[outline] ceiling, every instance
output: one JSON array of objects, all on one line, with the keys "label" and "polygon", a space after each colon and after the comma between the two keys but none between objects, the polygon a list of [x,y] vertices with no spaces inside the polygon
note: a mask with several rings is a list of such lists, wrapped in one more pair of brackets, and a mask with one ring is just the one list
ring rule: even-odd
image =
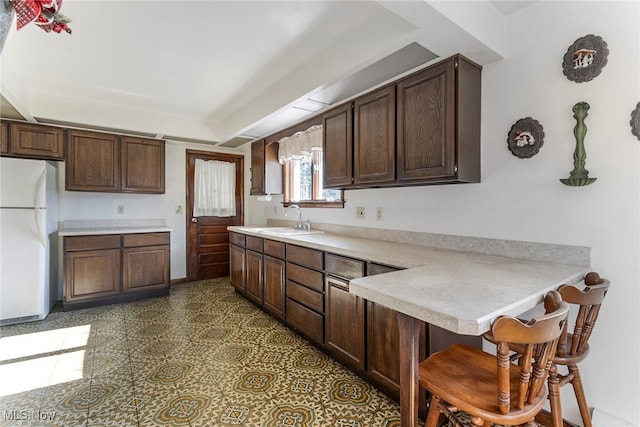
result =
[{"label": "ceiling", "polygon": [[104,129],[233,147],[287,126],[386,81],[458,52],[483,65],[504,58],[504,23],[508,16],[530,5],[532,1],[319,1],[161,1],[65,0],[61,12],[70,17],[73,34],[46,33],[32,24],[18,31],[12,27],[0,56],[0,114],[6,118],[22,117],[28,121]]}]

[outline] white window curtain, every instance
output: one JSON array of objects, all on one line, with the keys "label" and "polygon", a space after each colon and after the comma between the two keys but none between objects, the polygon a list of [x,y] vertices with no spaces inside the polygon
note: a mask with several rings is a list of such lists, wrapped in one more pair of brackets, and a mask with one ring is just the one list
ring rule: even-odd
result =
[{"label": "white window curtain", "polygon": [[195,163],[194,180],[194,217],[206,216],[227,217],[236,216],[235,195],[235,164],[221,161],[204,161],[200,159],[196,159]]},{"label": "white window curtain", "polygon": [[299,159],[304,156],[310,157],[313,151],[322,151],[322,140],[323,134],[322,129],[322,125],[316,125],[318,126],[313,126],[306,130],[301,132],[298,132],[291,136],[283,138],[278,141],[279,145],[279,150],[278,155],[279,161],[282,165],[289,160],[294,159]]}]

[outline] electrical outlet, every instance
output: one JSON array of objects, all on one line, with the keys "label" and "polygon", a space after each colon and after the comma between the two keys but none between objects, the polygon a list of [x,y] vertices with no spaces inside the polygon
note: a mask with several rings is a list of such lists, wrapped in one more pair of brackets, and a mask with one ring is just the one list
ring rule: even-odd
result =
[{"label": "electrical outlet", "polygon": [[125,209],[124,205],[118,205],[117,208],[117,213],[120,214],[124,214]]},{"label": "electrical outlet", "polygon": [[365,208],[363,207],[357,207],[356,210],[356,217],[359,219],[364,219],[365,217]]},{"label": "electrical outlet", "polygon": [[383,208],[379,207],[377,208],[376,209],[376,219],[378,220],[382,220],[383,216]]}]

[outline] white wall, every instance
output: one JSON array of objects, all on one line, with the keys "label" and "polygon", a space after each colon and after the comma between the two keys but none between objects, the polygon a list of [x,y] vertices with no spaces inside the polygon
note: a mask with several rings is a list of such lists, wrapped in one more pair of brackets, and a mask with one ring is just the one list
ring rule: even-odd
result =
[{"label": "white wall", "polygon": [[[79,220],[164,219],[167,226],[172,227],[171,238],[171,279],[181,279],[186,277],[186,173],[186,150],[214,151],[247,155],[250,151],[248,146],[235,150],[214,149],[210,146],[199,144],[186,144],[178,142],[166,141],[166,165],[165,178],[166,184],[165,195],[118,194],[81,192],[70,192],[64,191],[64,163],[60,163],[60,189],[59,220]],[[248,192],[249,178],[249,163],[245,158],[245,204]],[[124,206],[124,214],[118,214],[118,205]],[[176,206],[183,206],[182,213],[176,213]]]},{"label": "white wall", "polygon": [[[482,184],[346,191],[346,209],[303,209],[304,217],[316,222],[584,246],[592,247],[592,267],[611,280],[612,285],[591,341],[592,352],[582,366],[584,383],[589,405],[639,425],[639,383],[640,227],[640,141],[630,133],[630,114],[640,100],[640,6],[638,2],[539,2],[510,17],[507,24],[508,58],[484,67],[482,107]],[[588,34],[600,35],[608,44],[610,52],[607,65],[599,76],[590,82],[577,84],[562,75],[562,57],[574,40]],[[585,122],[588,129],[585,140],[587,156],[586,167],[597,181],[588,187],[565,187],[557,179],[567,177],[572,167],[575,144],[572,105],[585,100],[591,107]],[[528,116],[540,120],[546,136],[540,152],[531,159],[518,159],[507,150],[507,133],[514,122]],[[256,202],[252,197],[250,208],[265,216],[282,219],[281,197],[269,203]],[[569,387],[562,390],[565,419],[581,424]],[[366,207],[366,219],[358,220],[354,214],[357,206]],[[383,207],[383,220],[375,220],[375,207]]]}]

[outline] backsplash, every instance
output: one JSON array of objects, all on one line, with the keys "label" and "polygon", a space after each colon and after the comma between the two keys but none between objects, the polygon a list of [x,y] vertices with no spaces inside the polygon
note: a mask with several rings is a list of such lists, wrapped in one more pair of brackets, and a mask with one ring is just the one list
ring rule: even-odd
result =
[{"label": "backsplash", "polygon": [[[311,226],[314,229],[356,237],[427,246],[446,249],[467,251],[507,257],[585,266],[591,266],[591,249],[588,247],[530,242],[495,239],[465,236],[449,235],[408,231],[361,227],[347,226],[332,224],[315,223]],[[273,219],[268,219],[268,226],[293,226],[294,222],[285,220]]]}]

